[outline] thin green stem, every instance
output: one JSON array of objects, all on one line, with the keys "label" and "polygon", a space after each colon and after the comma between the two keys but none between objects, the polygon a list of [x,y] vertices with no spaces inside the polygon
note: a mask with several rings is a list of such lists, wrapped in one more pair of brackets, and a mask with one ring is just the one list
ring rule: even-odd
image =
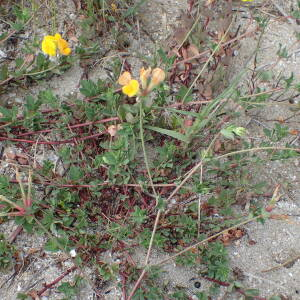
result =
[{"label": "thin green stem", "polygon": [[[156,203],[158,200],[158,196],[155,189],[152,178],[150,168],[146,151],[144,138],[143,121],[143,113],[144,115],[143,108],[143,99],[139,99],[140,101],[140,106],[139,104],[140,110],[140,135],[142,146],[144,158],[145,163],[150,183],[151,186],[156,199]],[[161,213],[161,209],[159,209],[157,213],[157,214],[152,232],[146,257],[144,265],[147,266],[149,261],[151,251],[153,244],[155,233],[157,229],[158,224]]]},{"label": "thin green stem", "polygon": [[0,195],[0,200],[5,202],[9,204],[15,208],[19,210],[20,208],[21,210],[21,207],[5,197],[6,196]]},{"label": "thin green stem", "polygon": [[140,135],[142,147],[146,168],[151,186],[154,194],[157,198],[157,194],[155,189],[154,186],[151,173],[148,159],[146,151],[144,138],[143,119],[143,113],[144,115],[142,104],[142,100],[144,99],[137,99],[141,102],[139,104],[140,110],[140,121],[139,119],[140,127]]},{"label": "thin green stem", "polygon": [[45,70],[40,71],[31,73],[27,73],[20,75],[23,76],[31,76],[41,74],[52,70],[56,68],[57,67],[59,66],[56,65],[54,66],[52,66],[52,67]]}]

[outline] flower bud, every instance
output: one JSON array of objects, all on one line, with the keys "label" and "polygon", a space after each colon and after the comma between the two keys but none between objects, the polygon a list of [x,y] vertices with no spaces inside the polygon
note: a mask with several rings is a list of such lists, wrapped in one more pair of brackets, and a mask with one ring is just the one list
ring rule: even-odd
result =
[{"label": "flower bud", "polygon": [[152,81],[154,85],[158,85],[159,84],[163,81],[164,81],[165,77],[165,73],[162,69],[158,68],[155,68],[152,72],[152,76],[151,81]]},{"label": "flower bud", "polygon": [[120,77],[119,76],[118,83],[123,86],[128,85],[132,78],[130,73],[126,71],[125,73],[124,71]]},{"label": "flower bud", "polygon": [[149,91],[151,91],[154,87],[158,85],[163,81],[164,81],[165,77],[166,76],[164,71],[163,70],[159,68],[155,68],[152,72],[152,75],[150,83],[147,89]]},{"label": "flower bud", "polygon": [[145,90],[147,88],[148,80],[151,74],[151,67],[149,67],[149,68],[145,70],[146,69],[142,68],[140,70],[140,77],[142,88],[143,89]]}]

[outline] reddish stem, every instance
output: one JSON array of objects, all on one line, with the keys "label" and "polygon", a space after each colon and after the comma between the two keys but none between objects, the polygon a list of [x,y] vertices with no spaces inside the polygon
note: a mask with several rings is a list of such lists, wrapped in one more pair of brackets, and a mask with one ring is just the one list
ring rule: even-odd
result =
[{"label": "reddish stem", "polygon": [[[111,117],[113,118],[102,119],[104,120],[92,121],[88,122],[79,124],[71,125],[68,127],[72,129],[74,128],[77,128],[91,125],[104,123],[112,121],[117,121],[120,119],[117,117]],[[19,137],[23,136],[39,134],[44,133],[48,133],[54,130],[55,129],[46,129],[44,130],[34,131],[22,133],[17,135]]]},{"label": "reddish stem", "polygon": [[[5,137],[0,137],[0,141],[3,140],[7,140],[17,142],[21,142],[33,144],[38,144],[55,145],[71,143],[75,143],[75,138],[67,140],[59,141],[36,141],[32,140],[20,139]],[[93,135],[87,136],[80,138],[77,139],[77,141],[83,141],[89,139],[93,139],[100,136],[104,134],[106,132],[102,132]]]},{"label": "reddish stem", "polygon": [[[39,184],[43,185],[60,187],[75,188],[94,188],[98,186],[105,186],[110,184],[110,182],[106,182],[100,183],[96,185],[82,184],[58,184],[50,182],[43,182],[33,181],[34,184]],[[154,184],[155,187],[173,187],[178,186],[174,183],[169,183],[171,184]],[[138,184],[119,184],[120,186],[133,187],[140,187],[140,185]],[[13,179],[8,182],[12,183],[18,183],[18,181]],[[112,186],[118,186],[118,184],[112,184]],[[27,183],[27,181],[23,181],[21,182]]]},{"label": "reddish stem", "polygon": [[10,243],[14,242],[14,241],[16,238],[18,234],[22,232],[23,228],[21,225],[18,225],[18,226],[11,235],[8,240],[9,240]]},{"label": "reddish stem", "polygon": [[66,276],[70,273],[77,269],[77,266],[73,266],[73,267],[69,269],[60,276],[50,283],[48,284],[44,284],[44,288],[37,292],[37,295],[40,296],[46,291],[50,288],[56,284],[60,281]]}]

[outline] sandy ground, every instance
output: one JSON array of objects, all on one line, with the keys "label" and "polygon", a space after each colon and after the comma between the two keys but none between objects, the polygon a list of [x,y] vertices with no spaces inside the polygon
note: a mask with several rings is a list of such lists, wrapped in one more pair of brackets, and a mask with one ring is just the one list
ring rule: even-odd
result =
[{"label": "sandy ground", "polygon": [[[283,187],[281,200],[277,203],[274,213],[290,216],[285,220],[268,220],[265,225],[253,223],[246,226],[246,235],[241,239],[228,248],[232,266],[241,269],[243,282],[247,287],[260,289],[262,296],[270,296],[274,294],[282,294],[288,299],[300,299],[300,259],[292,259],[300,256],[300,194],[299,179],[300,163],[299,159],[294,159],[287,162],[270,162],[258,173],[262,180],[267,180],[272,188],[281,183]],[[67,260],[61,252],[44,258],[41,252],[41,245],[45,242],[41,236],[37,238],[22,232],[15,242],[17,247],[22,247],[24,254],[30,249],[36,248],[38,255],[34,256],[30,265],[12,280],[7,281],[13,273],[2,274],[0,281],[0,299],[7,300],[16,299],[16,293],[20,291],[24,292],[33,287],[40,287],[43,282],[49,282],[55,279],[61,272],[58,268],[59,261],[65,269],[71,266],[71,262]],[[300,27],[294,22],[272,18],[264,36],[262,44],[262,50],[258,54],[258,65],[271,70],[275,75],[281,73],[288,75],[293,71],[297,82],[300,77],[300,54],[297,50],[299,46],[294,34],[294,30]],[[147,34],[141,30],[138,36],[132,36],[132,43],[128,51],[136,54],[151,55],[151,51],[155,48],[153,41],[158,44],[164,44],[166,37],[170,35],[182,11],[187,8],[186,1],[176,0],[151,0],[141,8],[139,26],[145,28]],[[243,119],[240,123],[246,124],[251,136],[260,136],[263,126],[272,127],[273,123],[267,120],[292,116],[289,101],[278,104],[273,103],[265,108],[243,114]],[[165,274],[164,280],[170,281],[170,287],[181,286],[187,289],[190,295],[196,292],[193,282],[197,276],[197,268],[193,269],[182,268],[171,264],[164,266]],[[78,64],[60,77],[46,84],[58,95],[65,96],[78,91],[78,85],[83,71]],[[242,41],[234,66],[238,66],[249,57],[256,47],[257,37],[253,36]],[[284,12],[288,15],[293,1],[274,0],[274,11],[278,17]],[[281,60],[273,66],[277,59],[276,53],[280,43],[284,45],[294,53],[290,58]],[[103,287],[103,292],[110,291],[103,299],[120,299],[120,293],[113,285]],[[78,295],[77,300],[94,299],[92,289],[88,287]],[[100,63],[90,71],[91,78],[96,78],[103,75],[103,67]],[[292,129],[299,129],[299,116],[292,118],[288,126]],[[0,227],[1,231],[9,234],[15,227],[12,222]],[[61,299],[59,295],[53,293],[46,296],[42,299]],[[75,13],[72,1],[68,1],[68,14]],[[152,261],[163,258],[161,254],[154,251],[152,257]],[[200,290],[208,287],[209,283],[204,280],[200,280],[202,285]],[[141,63],[136,59],[132,59],[137,71]],[[141,250],[135,259],[142,261],[144,254]],[[10,98],[25,96],[11,91]],[[289,260],[293,262],[282,267],[280,265]],[[233,67],[232,74],[238,72],[238,67]],[[222,299],[235,299],[235,294]],[[299,145],[299,140],[295,139],[295,145]],[[67,280],[75,275],[70,275],[65,278]],[[275,83],[269,82],[270,88]],[[278,269],[268,270],[278,266]]]},{"label": "sandy ground", "polygon": [[[282,196],[276,206],[274,213],[289,216],[288,220],[268,220],[265,225],[254,223],[247,226],[247,235],[235,244],[229,248],[232,266],[240,268],[245,276],[244,283],[253,288],[258,288],[263,296],[268,296],[281,294],[292,299],[300,299],[300,262],[299,258],[300,250],[300,187],[299,182],[300,176],[299,159],[290,159],[289,161],[279,162],[269,162],[264,166],[254,171],[256,177],[268,182],[272,190],[279,183],[282,187]],[[273,73],[273,80],[266,84],[270,88],[275,87],[275,78],[280,74],[289,77],[293,71],[295,78],[295,82],[299,82],[300,76],[299,66],[300,58],[298,51],[299,45],[294,33],[296,29],[299,33],[300,27],[294,22],[272,18],[262,39],[261,49],[257,56],[257,67]],[[243,121],[252,136],[260,137],[264,127],[271,128],[274,124],[273,120],[290,118],[287,125],[290,130],[300,128],[300,115],[293,117],[295,112],[291,111],[292,106],[285,95],[274,101],[270,101],[265,108],[254,110],[243,115]],[[236,67],[251,55],[256,48],[257,37],[243,40],[235,65]],[[274,12],[277,16],[288,15],[296,1],[283,1],[275,0]],[[278,61],[277,53],[280,44],[285,45],[291,57]],[[288,139],[299,147],[299,135]],[[293,262],[283,267],[279,266],[290,260]],[[250,243],[251,239],[256,243]]]}]

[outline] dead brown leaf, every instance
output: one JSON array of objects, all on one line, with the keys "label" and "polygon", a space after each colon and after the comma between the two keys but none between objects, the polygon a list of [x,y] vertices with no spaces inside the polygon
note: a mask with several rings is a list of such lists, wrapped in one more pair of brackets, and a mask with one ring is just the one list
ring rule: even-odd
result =
[{"label": "dead brown leaf", "polygon": [[244,231],[242,229],[236,228],[237,229],[233,229],[226,231],[228,232],[223,233],[220,239],[223,243],[226,246],[230,245],[233,241],[237,240],[244,236]]},{"label": "dead brown leaf", "polygon": [[33,54],[28,54],[26,55],[25,56],[24,63],[29,64],[34,61],[35,55]]},{"label": "dead brown leaf", "polygon": [[121,124],[117,124],[119,125],[112,125],[108,127],[107,132],[111,135],[109,136],[114,137],[116,136],[118,131],[121,129],[122,129],[122,128]]}]

